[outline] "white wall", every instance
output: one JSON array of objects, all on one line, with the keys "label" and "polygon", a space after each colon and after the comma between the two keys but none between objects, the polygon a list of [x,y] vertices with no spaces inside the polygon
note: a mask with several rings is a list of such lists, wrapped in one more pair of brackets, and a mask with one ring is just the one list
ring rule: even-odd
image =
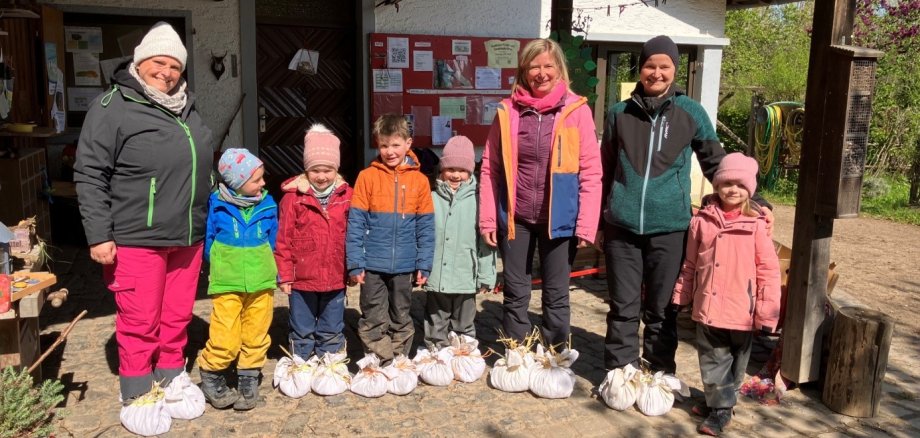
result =
[{"label": "white wall", "polygon": [[[43,2],[52,5],[95,6],[104,7],[139,9],[151,11],[160,10],[175,10],[190,11],[192,15],[192,25],[195,31],[192,46],[186,48],[193,53],[195,91],[198,108],[206,124],[218,135],[216,131],[223,129],[235,108],[241,92],[241,81],[239,76],[231,77],[230,55],[240,53],[239,6],[238,0],[215,1],[161,0],[152,1],[148,0],[54,0]],[[224,61],[226,69],[220,80],[216,80],[210,69],[211,51],[217,54],[229,53]],[[237,116],[232,125],[225,145],[236,147],[242,144],[242,128],[241,117]],[[92,14],[98,11],[85,11]]]},{"label": "white wall", "polygon": [[534,38],[548,34],[545,27],[550,15],[550,0],[412,0],[401,2],[398,14],[393,6],[383,6],[375,8],[375,33],[395,33],[441,35],[459,35],[485,37],[496,36],[523,38]]},{"label": "white wall", "polygon": [[[627,6],[621,15],[615,2],[607,0],[573,0],[573,6],[576,10],[572,16],[576,16],[579,8],[592,17],[588,33],[599,33],[649,35],[667,34],[672,37],[689,36],[704,36],[723,37],[726,8],[726,0],[672,0],[666,3],[660,2],[658,8],[652,5],[648,7],[640,4]],[[607,5],[610,5],[610,16],[607,15]],[[634,3],[626,0],[617,3]],[[603,9],[593,10],[598,7]]]}]

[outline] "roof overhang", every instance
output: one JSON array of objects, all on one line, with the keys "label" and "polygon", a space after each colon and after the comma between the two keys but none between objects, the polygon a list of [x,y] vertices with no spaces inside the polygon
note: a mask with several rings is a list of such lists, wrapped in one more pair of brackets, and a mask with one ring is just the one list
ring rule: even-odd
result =
[{"label": "roof overhang", "polygon": [[[612,43],[643,44],[650,39],[658,35],[656,34],[650,34],[646,35],[640,34],[595,33],[589,33],[585,41],[592,42],[607,42]],[[703,36],[671,36],[672,41],[679,45],[705,46],[722,47],[729,45],[729,39],[702,35]]]}]

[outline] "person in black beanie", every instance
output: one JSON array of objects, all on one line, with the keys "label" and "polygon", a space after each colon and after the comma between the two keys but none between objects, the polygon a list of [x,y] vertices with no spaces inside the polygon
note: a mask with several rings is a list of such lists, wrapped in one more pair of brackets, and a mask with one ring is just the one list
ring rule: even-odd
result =
[{"label": "person in black beanie", "polygon": [[[673,83],[680,63],[678,47],[669,37],[662,35],[647,40],[640,53],[640,79],[630,97],[613,105],[608,112],[601,148],[603,167],[602,229],[610,301],[605,342],[605,367],[611,370],[630,364],[639,367],[640,355],[638,327],[640,318],[644,325],[642,358],[653,371],[676,372],[675,354],[677,346],[676,311],[670,300],[683,261],[686,237],[691,215],[690,192],[691,154],[696,154],[705,176],[711,181],[725,153],[716,134],[714,126],[703,107]],[[755,195],[754,200],[763,205],[770,205]],[[772,214],[767,210],[767,222],[772,223]]]}]

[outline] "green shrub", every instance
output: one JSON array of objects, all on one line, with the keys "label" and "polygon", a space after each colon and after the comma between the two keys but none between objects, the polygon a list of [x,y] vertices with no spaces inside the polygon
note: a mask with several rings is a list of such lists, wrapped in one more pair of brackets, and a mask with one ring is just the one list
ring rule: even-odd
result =
[{"label": "green shrub", "polygon": [[65,399],[62,394],[63,386],[58,380],[46,380],[38,387],[34,389],[31,375],[25,371],[20,371],[12,367],[6,367],[0,373],[0,438],[32,436],[48,436],[52,434],[53,430],[54,407]]}]

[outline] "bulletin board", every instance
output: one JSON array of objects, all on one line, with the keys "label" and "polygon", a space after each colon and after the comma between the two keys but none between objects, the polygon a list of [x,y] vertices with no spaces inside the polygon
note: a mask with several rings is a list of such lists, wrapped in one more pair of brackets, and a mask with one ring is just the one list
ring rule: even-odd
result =
[{"label": "bulletin board", "polygon": [[498,103],[509,96],[517,67],[519,50],[530,40],[515,38],[417,35],[373,33],[370,37],[371,90],[372,120],[383,114],[396,113],[405,115],[410,123],[414,147],[442,147],[451,135],[466,135],[477,146],[484,146]]}]

